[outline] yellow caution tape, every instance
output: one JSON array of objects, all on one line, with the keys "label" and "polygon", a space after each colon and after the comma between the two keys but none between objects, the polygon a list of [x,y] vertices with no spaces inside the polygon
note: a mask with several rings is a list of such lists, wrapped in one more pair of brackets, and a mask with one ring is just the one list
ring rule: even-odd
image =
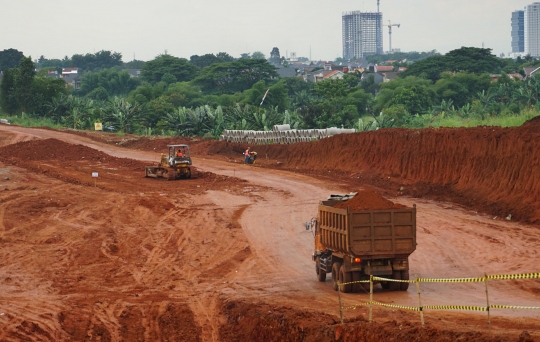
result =
[{"label": "yellow caution tape", "polygon": [[499,280],[520,279],[536,279],[540,278],[540,273],[523,273],[525,274],[521,274],[501,275],[491,275],[487,276],[488,279]]},{"label": "yellow caution tape", "polygon": [[359,307],[364,306],[366,306],[370,304],[370,302],[366,302],[366,303],[357,304],[352,306],[346,307],[341,308],[344,310],[355,310]]},{"label": "yellow caution tape", "polygon": [[373,279],[375,281],[386,281],[395,282],[410,283],[414,283],[417,281],[415,280],[400,280],[384,278],[374,276]]},{"label": "yellow caution tape", "polygon": [[338,286],[342,286],[351,284],[362,283],[370,283],[370,280],[359,280],[361,281],[356,281],[344,283],[339,283]]},{"label": "yellow caution tape", "polygon": [[433,305],[429,306],[424,306],[421,308],[426,309],[434,309],[453,310],[458,310],[479,311],[488,311],[487,307],[472,306],[456,305]]},{"label": "yellow caution tape", "polygon": [[503,309],[527,309],[540,310],[540,307],[519,306],[501,305],[490,305],[490,308]]},{"label": "yellow caution tape", "polygon": [[374,301],[373,300],[372,304],[380,306],[395,308],[404,309],[414,311],[420,311],[421,309],[422,308],[416,307],[406,306],[390,304],[382,303]]},{"label": "yellow caution tape", "polygon": [[482,278],[417,278],[418,282],[439,282],[444,283],[463,282],[485,282],[486,278],[484,277],[480,277]]}]

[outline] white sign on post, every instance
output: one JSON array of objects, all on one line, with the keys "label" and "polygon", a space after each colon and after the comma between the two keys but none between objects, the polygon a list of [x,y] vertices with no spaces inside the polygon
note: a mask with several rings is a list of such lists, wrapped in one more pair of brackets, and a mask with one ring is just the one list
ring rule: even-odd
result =
[{"label": "white sign on post", "polygon": [[97,178],[98,176],[98,172],[92,172],[92,177]]}]

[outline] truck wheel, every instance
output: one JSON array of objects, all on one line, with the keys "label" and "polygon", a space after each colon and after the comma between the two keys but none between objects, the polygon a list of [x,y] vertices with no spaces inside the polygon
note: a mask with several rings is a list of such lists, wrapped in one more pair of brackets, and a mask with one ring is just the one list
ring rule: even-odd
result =
[{"label": "truck wheel", "polygon": [[[401,284],[403,283],[397,282],[388,282],[389,284],[389,290],[392,291],[396,291],[400,290]],[[401,272],[399,271],[394,271],[392,277],[392,279],[399,280],[401,280]]]},{"label": "truck wheel", "polygon": [[[390,283],[392,282],[382,281],[380,283],[382,288],[386,290],[390,288]],[[386,275],[385,278],[387,277]]]},{"label": "truck wheel", "polygon": [[191,171],[189,167],[186,172],[186,176],[185,174],[186,179],[190,179],[191,177]]},{"label": "truck wheel", "polygon": [[333,287],[335,291],[338,291],[339,276],[339,272],[341,267],[341,263],[339,262],[334,262],[332,266],[332,273]]},{"label": "truck wheel", "polygon": [[[401,279],[404,280],[409,280],[409,270],[405,270],[401,271]],[[403,291],[407,291],[409,287],[409,283],[400,283],[400,290]]]},{"label": "truck wheel", "polygon": [[[370,291],[370,283],[356,283],[358,284],[353,284],[353,292],[365,293],[365,292],[369,293]],[[355,282],[353,281],[369,280],[369,276],[366,275],[361,272],[352,272],[352,281]]]},{"label": "truck wheel", "polygon": [[[350,283],[352,280],[352,272],[345,272],[344,267],[345,266],[341,266],[340,268],[339,275],[339,279],[340,283]],[[342,285],[340,290],[344,293],[351,293],[353,284],[348,284],[346,285]]]},{"label": "truck wheel", "polygon": [[325,272],[320,269],[320,259],[317,259],[315,267],[316,267],[316,269],[317,279],[321,282],[325,282],[326,280],[326,272]]}]

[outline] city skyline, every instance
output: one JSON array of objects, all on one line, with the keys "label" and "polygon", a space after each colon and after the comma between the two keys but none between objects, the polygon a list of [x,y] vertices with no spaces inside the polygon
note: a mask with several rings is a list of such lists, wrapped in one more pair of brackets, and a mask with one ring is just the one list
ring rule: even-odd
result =
[{"label": "city skyline", "polygon": [[[362,1],[337,0],[329,7],[321,0],[313,0],[309,5],[281,0],[271,2],[236,0],[226,3],[215,0],[181,1],[156,0],[151,3],[120,0],[113,2],[103,0],[81,3],[64,0],[53,0],[38,3],[28,0],[2,3],[4,16],[0,24],[0,50],[15,48],[36,60],[41,55],[51,59],[106,50],[121,52],[125,62],[133,59],[150,60],[166,51],[171,55],[187,58],[196,54],[226,52],[237,58],[241,53],[262,51],[268,58],[273,47],[278,47],[283,57],[295,51],[298,57],[329,60],[342,56],[342,14],[351,11],[376,12],[377,6],[376,0]],[[475,1],[411,0],[406,3],[395,0],[381,0],[380,8],[383,15],[383,50],[388,51],[388,21],[401,24],[401,28],[393,27],[392,47],[407,51],[436,51],[443,53],[465,46],[492,48],[495,55],[511,53],[511,13],[535,2],[530,0],[479,0]]]}]

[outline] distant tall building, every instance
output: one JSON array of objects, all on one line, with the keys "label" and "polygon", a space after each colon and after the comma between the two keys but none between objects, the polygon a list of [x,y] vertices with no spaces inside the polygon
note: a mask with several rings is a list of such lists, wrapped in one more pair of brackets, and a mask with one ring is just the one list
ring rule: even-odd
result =
[{"label": "distant tall building", "polygon": [[369,12],[354,11],[350,12],[345,12],[342,17],[342,35],[343,59],[362,58],[368,55],[383,54],[382,25],[382,13],[378,12]]},{"label": "distant tall building", "polygon": [[534,57],[540,57],[540,2],[536,2],[532,4],[525,7],[524,16],[524,49],[526,54],[529,54]]},{"label": "distant tall building", "polygon": [[512,41],[512,53],[520,53],[525,51],[524,27],[524,10],[519,10],[512,13],[511,24],[512,29],[511,33]]}]

